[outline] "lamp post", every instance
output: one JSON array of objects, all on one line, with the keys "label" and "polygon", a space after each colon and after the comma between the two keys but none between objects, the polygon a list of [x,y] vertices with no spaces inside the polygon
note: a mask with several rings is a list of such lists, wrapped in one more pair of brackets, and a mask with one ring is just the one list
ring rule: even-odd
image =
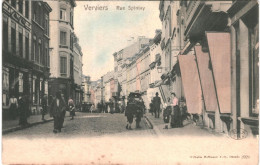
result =
[{"label": "lamp post", "polygon": [[162,73],[162,69],[168,70],[168,67],[164,67],[158,66],[157,69],[158,73]]}]

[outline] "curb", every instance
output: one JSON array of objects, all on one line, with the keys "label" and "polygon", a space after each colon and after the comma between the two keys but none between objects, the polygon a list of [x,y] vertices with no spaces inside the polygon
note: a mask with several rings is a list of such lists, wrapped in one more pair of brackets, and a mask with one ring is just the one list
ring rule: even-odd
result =
[{"label": "curb", "polygon": [[55,119],[48,119],[48,120],[37,122],[28,124],[27,126],[19,126],[6,129],[2,131],[2,135],[12,132],[28,128],[39,124],[43,124],[54,120]]}]

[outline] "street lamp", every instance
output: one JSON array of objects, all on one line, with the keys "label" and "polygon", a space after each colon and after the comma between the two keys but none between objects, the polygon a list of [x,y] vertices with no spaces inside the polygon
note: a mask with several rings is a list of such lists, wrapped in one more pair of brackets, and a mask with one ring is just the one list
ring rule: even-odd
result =
[{"label": "street lamp", "polygon": [[168,69],[168,67],[164,67],[158,66],[157,69],[158,73],[162,73],[162,69],[165,68],[163,69]]}]

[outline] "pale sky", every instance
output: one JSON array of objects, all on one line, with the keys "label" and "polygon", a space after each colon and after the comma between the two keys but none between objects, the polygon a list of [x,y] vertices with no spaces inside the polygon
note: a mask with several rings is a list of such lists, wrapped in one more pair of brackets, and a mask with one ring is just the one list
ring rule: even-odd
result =
[{"label": "pale sky", "polygon": [[[159,18],[159,1],[139,2],[141,1],[110,1],[106,2],[90,1],[76,1],[77,5],[74,12],[74,30],[79,39],[79,44],[81,45],[83,54],[83,74],[91,76],[91,80],[96,80],[108,72],[113,70],[114,63],[113,58],[113,53],[122,49],[128,45],[131,37],[137,38],[137,36],[145,36],[150,38],[154,37],[156,29],[161,29],[161,22]],[[85,10],[86,6],[106,6],[109,10]],[[145,10],[136,10],[130,11],[128,6],[145,7]],[[117,10],[116,6],[126,7],[124,11]]]}]

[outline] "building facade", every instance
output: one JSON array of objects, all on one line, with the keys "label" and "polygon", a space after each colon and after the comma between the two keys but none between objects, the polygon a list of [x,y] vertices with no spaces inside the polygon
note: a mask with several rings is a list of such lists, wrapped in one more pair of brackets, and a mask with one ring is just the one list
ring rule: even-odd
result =
[{"label": "building facade", "polygon": [[[31,108],[34,114],[36,111],[41,109],[41,99],[44,94],[48,94],[49,59],[49,14],[52,10],[46,2],[40,1],[35,2],[29,1],[5,1],[2,3],[3,11],[2,15],[3,17],[3,36],[2,40],[3,42],[2,48],[3,60],[3,91],[2,95],[3,99],[3,111],[5,111],[8,107],[10,95],[14,95],[17,99],[22,94],[28,94],[31,101]],[[34,12],[34,8],[35,6],[38,10]],[[34,41],[37,40],[37,46]],[[4,112],[3,114],[4,118],[6,117]]]},{"label": "building facade", "polygon": [[48,83],[50,68],[49,39],[50,41],[49,24],[49,15],[52,10],[49,5],[45,2],[41,1],[32,1],[31,14],[32,12],[32,27],[31,54],[31,59],[34,63],[32,73],[32,98],[31,96],[32,104],[32,110],[35,111],[39,111],[41,108],[41,101],[44,95],[44,94],[48,95]]},{"label": "building facade", "polygon": [[74,36],[73,56],[73,78],[74,80],[72,92],[73,93],[72,96],[73,99],[75,104],[78,105],[78,106],[82,104],[83,91],[82,88],[82,69],[83,65],[82,62],[83,54],[81,48],[80,44],[79,46],[79,41],[78,37]]},{"label": "building facade", "polygon": [[[253,136],[258,135],[259,84],[259,67],[258,63],[259,59],[258,55],[259,51],[258,46],[259,39],[258,20],[258,3],[255,1],[197,1],[180,1],[178,13],[181,17],[180,18],[179,28],[184,34],[184,38],[179,41],[184,42],[184,46],[179,53],[178,57],[184,93],[189,113],[201,116],[201,121],[207,127],[217,132],[228,134],[230,130],[237,130],[237,138],[240,138],[244,135],[239,130],[244,129],[248,132],[248,136]],[[185,25],[181,29],[180,25]]]},{"label": "building facade", "polygon": [[51,64],[50,72],[49,91],[51,95],[55,95],[56,91],[61,91],[67,101],[69,97],[73,97],[73,92],[74,78],[73,74],[74,70],[74,64],[73,49],[74,45],[73,41],[74,35],[74,8],[76,5],[74,0],[67,0],[65,1],[47,1],[53,10],[50,16],[50,27],[51,25],[50,34],[51,38],[50,42],[50,46],[52,49],[50,57],[50,66]]}]

